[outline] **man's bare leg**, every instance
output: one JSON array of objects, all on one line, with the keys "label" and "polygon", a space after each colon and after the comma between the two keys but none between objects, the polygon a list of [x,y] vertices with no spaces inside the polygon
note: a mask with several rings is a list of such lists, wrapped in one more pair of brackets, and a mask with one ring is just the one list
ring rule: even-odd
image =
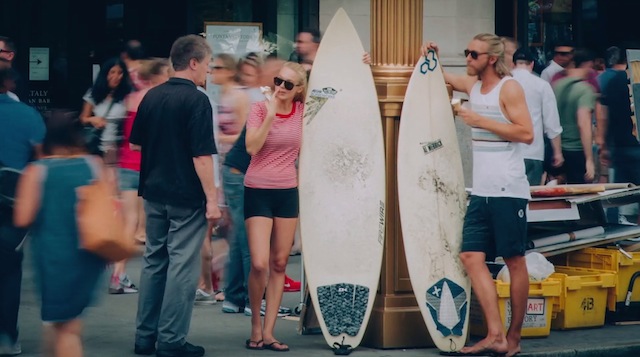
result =
[{"label": "man's bare leg", "polygon": [[463,348],[460,352],[467,353],[493,352],[501,354],[508,352],[508,346],[502,322],[500,317],[496,289],[495,284],[485,262],[485,253],[479,252],[461,252],[460,258],[470,279],[474,293],[480,303],[487,323],[488,331],[487,336],[482,340],[472,346]]},{"label": "man's bare leg", "polygon": [[511,324],[507,333],[508,351],[506,356],[510,357],[518,354],[521,350],[520,344],[522,327],[527,305],[529,289],[529,278],[526,263],[525,256],[518,256],[504,259],[509,270],[509,274],[511,279],[510,291],[511,299]]}]

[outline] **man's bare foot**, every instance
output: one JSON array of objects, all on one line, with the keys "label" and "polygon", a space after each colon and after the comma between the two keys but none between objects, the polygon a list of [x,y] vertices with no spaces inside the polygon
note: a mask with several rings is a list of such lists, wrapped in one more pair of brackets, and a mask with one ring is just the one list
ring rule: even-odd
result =
[{"label": "man's bare foot", "polygon": [[515,356],[521,352],[521,348],[520,343],[521,337],[519,336],[513,336],[510,334],[508,334],[507,337],[508,350],[505,356],[507,357],[511,357]]},{"label": "man's bare foot", "polygon": [[521,351],[519,344],[516,349],[509,349],[509,351],[503,356],[508,357],[512,357],[518,355]]},{"label": "man's bare foot", "polygon": [[504,335],[493,338],[487,337],[479,342],[472,346],[462,348],[460,352],[467,354],[474,354],[489,353],[504,354],[509,351],[509,347],[506,339]]}]

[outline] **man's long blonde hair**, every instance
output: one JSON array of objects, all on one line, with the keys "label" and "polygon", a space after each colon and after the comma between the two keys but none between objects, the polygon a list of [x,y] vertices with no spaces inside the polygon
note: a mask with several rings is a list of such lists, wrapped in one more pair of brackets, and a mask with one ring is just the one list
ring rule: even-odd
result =
[{"label": "man's long blonde hair", "polygon": [[477,35],[472,39],[487,43],[489,47],[487,51],[488,55],[491,56],[497,57],[497,60],[494,65],[494,68],[497,74],[501,78],[511,75],[511,72],[505,62],[505,46],[503,40],[498,36],[494,34],[486,33],[482,33]]}]

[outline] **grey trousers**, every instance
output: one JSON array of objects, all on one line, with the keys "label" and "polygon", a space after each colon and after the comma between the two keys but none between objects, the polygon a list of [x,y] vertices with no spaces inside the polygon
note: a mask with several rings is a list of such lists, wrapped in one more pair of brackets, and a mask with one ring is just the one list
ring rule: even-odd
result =
[{"label": "grey trousers", "polygon": [[146,246],[141,274],[135,340],[137,345],[148,346],[157,341],[157,349],[173,349],[183,345],[189,330],[195,294],[200,272],[200,253],[206,228],[205,207],[197,209],[161,204],[145,200],[144,205],[146,216]]}]

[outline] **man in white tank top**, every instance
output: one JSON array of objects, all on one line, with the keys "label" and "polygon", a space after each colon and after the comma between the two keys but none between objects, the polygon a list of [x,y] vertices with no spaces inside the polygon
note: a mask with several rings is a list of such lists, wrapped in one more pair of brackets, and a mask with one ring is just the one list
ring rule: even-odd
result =
[{"label": "man in white tank top", "polygon": [[[464,105],[457,113],[472,130],[473,164],[473,186],[471,198],[465,218],[460,258],[471,281],[474,293],[483,309],[488,329],[487,337],[474,345],[461,349],[462,353],[495,353],[513,356],[520,352],[521,329],[525,313],[529,287],[529,279],[524,256],[527,242],[526,207],[530,194],[520,143],[530,144],[533,140],[533,129],[523,90],[519,83],[510,77],[509,69],[504,61],[504,44],[499,37],[493,34],[478,34],[468,45],[465,51],[468,75],[456,75],[445,73],[445,80],[456,90],[469,94],[471,109]],[[496,256],[502,256],[509,270],[511,278],[511,324],[506,334],[499,313],[496,289],[490,273],[485,262],[494,260]],[[428,42],[423,47],[423,54],[432,49],[438,52],[436,43]]]}]

